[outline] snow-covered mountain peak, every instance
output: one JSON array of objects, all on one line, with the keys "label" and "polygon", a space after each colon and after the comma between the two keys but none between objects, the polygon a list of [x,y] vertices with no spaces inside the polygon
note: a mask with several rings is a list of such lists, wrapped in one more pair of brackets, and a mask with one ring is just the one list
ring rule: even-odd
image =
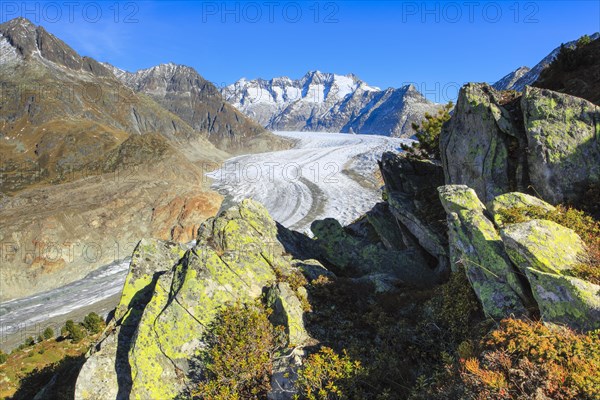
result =
[{"label": "snow-covered mountain peak", "polygon": [[221,93],[227,101],[265,127],[275,130],[287,130],[330,131],[364,133],[375,133],[399,136],[412,136],[410,126],[413,121],[422,119],[424,113],[433,111],[439,106],[428,101],[411,85],[398,89],[389,88],[384,90],[369,85],[353,74],[342,75],[314,70],[295,80],[285,77],[248,80],[244,78],[222,89]]}]

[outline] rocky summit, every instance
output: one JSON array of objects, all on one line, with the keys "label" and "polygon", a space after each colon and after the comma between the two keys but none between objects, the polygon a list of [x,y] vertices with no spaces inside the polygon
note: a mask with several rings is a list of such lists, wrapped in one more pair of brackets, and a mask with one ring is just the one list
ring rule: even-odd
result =
[{"label": "rocky summit", "polygon": [[474,189],[478,196],[486,202],[503,193],[516,190],[523,191],[532,190],[544,199],[552,203],[586,203],[586,191],[598,184],[599,174],[597,160],[600,154],[597,144],[599,106],[577,97],[528,86],[522,94],[500,92],[485,84],[467,84],[460,92],[453,118],[442,130],[441,137],[442,161],[447,182],[467,185]]},{"label": "rocky summit", "polygon": [[137,92],[147,94],[166,109],[177,115],[195,130],[201,132],[206,132],[208,140],[219,148],[232,152],[263,151],[287,147],[286,142],[282,139],[277,138],[263,128],[246,117],[224,100],[218,90],[214,85],[203,78],[191,67],[169,63],[160,65],[133,73],[121,70],[111,65],[105,64],[122,83]]}]

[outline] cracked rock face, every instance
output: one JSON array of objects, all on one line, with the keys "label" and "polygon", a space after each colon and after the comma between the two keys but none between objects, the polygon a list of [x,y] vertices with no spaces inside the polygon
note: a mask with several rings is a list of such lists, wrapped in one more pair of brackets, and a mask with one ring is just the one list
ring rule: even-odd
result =
[{"label": "cracked rock face", "polygon": [[529,172],[532,184],[544,199],[552,203],[577,201],[590,184],[598,184],[600,180],[600,108],[587,100],[544,89],[527,87],[522,97],[521,104],[523,111],[529,151],[528,156]]},{"label": "cracked rock face", "polygon": [[[277,239],[277,227],[264,208],[254,201],[246,200],[238,205],[205,222],[200,228],[198,244],[189,250],[172,243],[155,240],[143,240],[136,249],[120,302],[105,339],[96,346],[96,350],[87,360],[77,381],[76,399],[111,399],[118,398],[165,399],[174,398],[188,390],[189,376],[197,373],[199,367],[190,363],[203,346],[203,334],[222,306],[235,301],[251,301],[262,295],[276,280],[276,271],[289,271],[292,267],[289,257],[284,257],[284,249]],[[302,312],[296,293],[280,285],[280,296],[273,296],[279,301],[291,340],[296,342],[307,338],[302,323]],[[104,385],[110,386],[112,391],[97,391]]]},{"label": "cracked rock face", "polygon": [[473,288],[482,305],[484,312],[492,318],[499,319],[513,314],[518,316],[527,314],[528,296],[525,289],[517,276],[517,272],[511,263],[502,244],[502,241],[492,221],[488,219],[485,213],[486,209],[477,196],[474,190],[463,185],[447,185],[439,188],[440,198],[448,216],[451,266],[462,265]]},{"label": "cracked rock face", "polygon": [[497,195],[511,191],[525,189],[527,184],[526,171],[523,167],[525,163],[520,150],[525,146],[525,137],[518,120],[513,114],[519,114],[518,110],[513,113],[504,104],[501,93],[486,84],[469,83],[461,89],[452,118],[443,128],[440,137],[441,154],[446,184],[463,184],[471,187],[484,202],[489,201]]},{"label": "cracked rock face", "polygon": [[470,83],[462,88],[451,120],[443,127],[440,137],[441,154],[446,184],[464,184],[474,189],[478,196],[486,203],[501,194],[513,191],[527,192],[533,190],[546,201],[554,204],[564,202],[576,204],[584,200],[586,191],[600,184],[600,108],[589,101],[570,95],[527,86],[522,94],[500,92],[486,84]]}]

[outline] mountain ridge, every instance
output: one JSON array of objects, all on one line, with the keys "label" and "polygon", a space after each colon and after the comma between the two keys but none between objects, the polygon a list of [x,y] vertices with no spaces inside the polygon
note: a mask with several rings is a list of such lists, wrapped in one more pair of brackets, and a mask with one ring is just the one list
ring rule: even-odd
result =
[{"label": "mountain ridge", "polygon": [[[520,67],[506,75],[491,85],[495,90],[512,90],[523,91],[526,85],[531,85],[538,80],[539,77],[543,70],[547,68],[550,64],[558,55],[561,45],[553,49],[553,50],[533,67],[531,68],[526,67]],[[564,47],[572,48],[576,46],[578,40],[574,40],[564,43]],[[594,40],[600,38],[600,32],[596,32],[589,36],[591,40]],[[519,76],[515,79],[508,78],[516,75]],[[523,72],[523,68],[527,68],[529,70]]]},{"label": "mountain ridge", "polygon": [[315,131],[374,134],[403,137],[412,136],[413,132],[411,126],[413,122],[419,122],[427,112],[434,113],[440,106],[429,101],[417,91],[413,85],[406,85],[400,88],[389,88],[382,90],[363,81],[353,73],[342,75],[315,70],[308,72],[299,79],[292,79],[285,76],[268,79],[259,78],[251,80],[242,78],[236,82],[221,89],[224,98],[239,110],[270,130]]},{"label": "mountain ridge", "polygon": [[128,72],[105,63],[104,65],[125,85],[136,92],[146,94],[166,109],[179,116],[195,130],[205,132],[209,141],[219,148],[224,148],[235,153],[262,151],[286,147],[286,141],[276,137],[223,100],[220,92],[212,83],[205,79],[192,67],[169,62],[133,72]]}]

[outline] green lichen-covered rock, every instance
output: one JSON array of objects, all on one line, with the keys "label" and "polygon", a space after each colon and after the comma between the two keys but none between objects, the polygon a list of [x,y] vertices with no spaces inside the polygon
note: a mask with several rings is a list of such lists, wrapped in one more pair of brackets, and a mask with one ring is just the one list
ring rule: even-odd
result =
[{"label": "green lichen-covered rock", "polygon": [[75,398],[84,400],[111,399],[121,399],[128,398],[131,390],[131,368],[128,353],[145,308],[154,295],[158,280],[168,282],[172,276],[172,269],[183,256],[185,249],[184,245],[153,239],[143,239],[135,248],[120,300],[106,334],[94,348],[80,371],[75,389]]},{"label": "green lichen-covered rock", "polygon": [[338,251],[341,249],[348,249],[358,244],[358,240],[355,240],[345,232],[341,224],[335,218],[326,218],[326,219],[314,221],[311,225],[311,231],[316,239],[321,245],[324,255],[330,263],[343,270],[350,266],[352,259],[352,253],[347,251]]},{"label": "green lichen-covered rock", "polygon": [[446,184],[463,184],[473,188],[479,197],[485,202],[500,194],[515,190],[523,190],[528,185],[525,164],[525,151],[526,141],[523,130],[515,121],[514,115],[520,114],[519,110],[513,110],[500,93],[487,84],[475,83],[468,83],[461,88],[451,120],[443,128],[440,135],[440,149]]},{"label": "green lichen-covered rock", "polygon": [[478,197],[474,190],[465,185],[446,185],[438,188],[438,190],[442,204],[447,213],[454,213],[465,210],[477,211],[483,213],[485,207]]},{"label": "green lichen-covered rock", "polygon": [[551,221],[545,220],[532,220],[527,222],[508,225],[500,232],[506,249],[510,257],[518,268],[532,268],[544,272],[559,274],[565,274],[584,258],[585,245],[577,234],[570,229]]},{"label": "green lichen-covered rock", "polygon": [[383,244],[388,250],[402,250],[408,247],[411,243],[407,242],[406,236],[403,232],[396,219],[392,214],[388,203],[378,203],[370,210],[365,214],[365,218],[369,225]]},{"label": "green lichen-covered rock", "polygon": [[528,207],[537,207],[543,210],[550,211],[555,210],[555,207],[536,197],[520,192],[509,192],[495,197],[488,205],[488,210],[492,213],[495,224],[499,227],[503,226],[502,216],[499,214],[501,210],[505,210],[513,208]]},{"label": "green lichen-covered rock", "polygon": [[151,296],[153,288],[152,282],[155,274],[160,274],[169,270],[182,258],[186,250],[184,246],[180,244],[153,239],[142,239],[135,248],[132,257],[132,261],[125,281],[120,300],[115,312],[115,320],[121,320],[129,310],[136,307],[136,303],[142,303],[147,302],[149,296]]},{"label": "green lichen-covered rock", "polygon": [[118,334],[114,334],[109,336],[96,345],[96,351],[87,359],[79,373],[75,388],[74,398],[78,400],[94,400],[99,398],[98,393],[101,393],[100,399],[118,399],[119,385],[117,371],[115,367],[115,361],[117,358],[117,350],[118,346],[117,342]]},{"label": "green lichen-covered rock", "polygon": [[132,384],[130,391],[130,398],[134,399],[157,398],[172,398],[183,389],[182,383],[178,380],[178,376],[170,358],[164,354],[159,341],[159,334],[164,333],[163,329],[155,332],[154,325],[157,321],[157,317],[169,302],[169,288],[172,275],[168,274],[160,277],[155,287],[152,298],[145,308],[141,317],[136,331],[131,339],[132,344],[128,354]]},{"label": "green lichen-covered rock", "polygon": [[261,205],[253,201],[245,200],[236,207],[231,208],[203,226],[198,244],[188,252],[175,269],[171,280],[163,282],[159,280],[152,299],[146,307],[135,338],[135,345],[130,352],[132,375],[132,398],[173,398],[185,388],[185,378],[190,371],[189,360],[202,346],[202,337],[205,327],[209,325],[223,305],[235,301],[250,301],[260,296],[264,288],[276,280],[274,266],[292,268],[283,256],[284,250],[277,240],[275,224]]},{"label": "green lichen-covered rock", "polygon": [[496,230],[494,225],[484,214],[485,208],[478,198],[473,190],[463,185],[450,185],[439,188],[441,202],[448,213],[449,236],[451,261],[454,266],[462,265],[475,292],[482,305],[484,312],[489,316],[496,319],[504,318],[511,315],[525,315],[527,307],[530,301],[526,290],[518,278],[516,272],[504,250],[500,237]]},{"label": "green lichen-covered rock", "polygon": [[[113,328],[100,345],[101,349],[89,359],[78,381],[78,398],[111,399],[172,399],[187,393],[192,372],[196,373],[201,366],[189,365],[203,347],[203,334],[223,306],[233,301],[250,302],[257,298],[276,281],[276,269],[280,272],[293,269],[282,245],[277,241],[277,226],[262,205],[250,200],[244,200],[238,205],[207,221],[201,226],[197,245],[184,253],[183,248],[165,242],[145,240],[136,249],[116,317],[111,323]],[[117,388],[116,396],[113,390],[98,390],[103,381]],[[285,296],[286,307],[294,302],[289,296]],[[297,336],[296,327],[289,329]],[[106,369],[112,365],[112,372]]]},{"label": "green lichen-covered rock", "polygon": [[527,87],[521,100],[528,145],[528,164],[531,183],[544,199],[552,203],[578,202],[584,194],[585,189],[591,185],[600,183],[600,108],[587,100],[545,89]]},{"label": "green lichen-covered rock", "polygon": [[267,305],[274,311],[270,318],[275,325],[281,325],[285,327],[288,340],[288,347],[294,347],[304,345],[311,339],[304,326],[302,305],[298,297],[290,287],[288,283],[282,282],[270,287],[267,293]]},{"label": "green lichen-covered rock", "polygon": [[527,268],[526,273],[531,285],[534,296],[539,306],[542,319],[547,322],[566,324],[574,329],[585,331],[600,329],[600,286],[578,278],[539,271],[532,268]]},{"label": "green lichen-covered rock", "polygon": [[509,225],[501,231],[502,236],[505,247],[512,261],[522,270],[529,281],[535,299],[539,307],[542,318],[545,322],[563,323],[577,329],[588,330],[600,328],[600,286],[591,283],[568,275],[571,268],[579,262],[584,255],[584,246],[580,238],[571,230],[551,221],[541,220],[532,220],[527,222]]}]

